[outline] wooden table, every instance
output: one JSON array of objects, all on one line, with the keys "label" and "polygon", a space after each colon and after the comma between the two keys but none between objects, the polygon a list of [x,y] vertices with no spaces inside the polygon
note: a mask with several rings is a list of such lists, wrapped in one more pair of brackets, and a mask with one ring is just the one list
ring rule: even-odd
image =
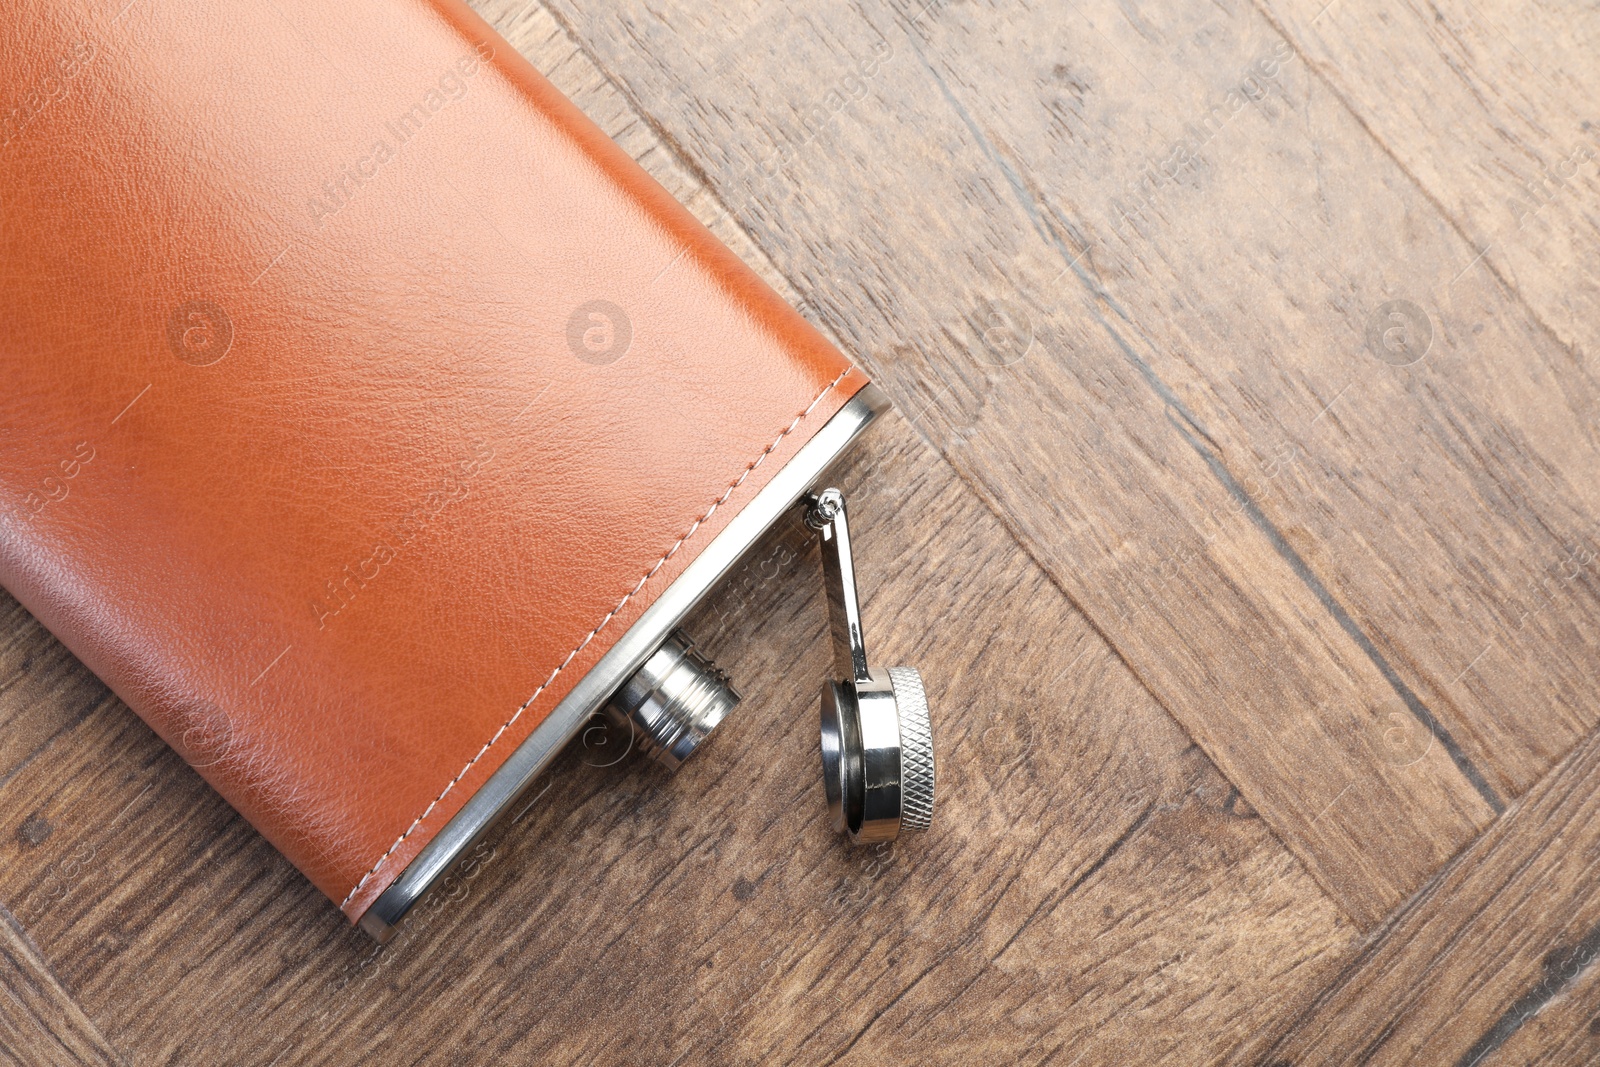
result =
[{"label": "wooden table", "polygon": [[1600,525],[1600,124],[1600,15],[1566,4],[1333,0],[985,2],[481,0],[484,15],[871,373],[897,404],[841,478],[853,499],[868,620],[884,661],[920,664],[934,699],[943,797],[931,835],[851,852],[826,829],[816,760],[815,689],[828,667],[815,554],[795,528],[781,530],[691,626],[748,695],[711,747],[673,779],[635,759],[613,766],[598,735],[561,758],[528,810],[378,952],[12,600],[0,600],[0,1055],[11,1063],[1190,1064],[1574,1064],[1600,1061]]}]

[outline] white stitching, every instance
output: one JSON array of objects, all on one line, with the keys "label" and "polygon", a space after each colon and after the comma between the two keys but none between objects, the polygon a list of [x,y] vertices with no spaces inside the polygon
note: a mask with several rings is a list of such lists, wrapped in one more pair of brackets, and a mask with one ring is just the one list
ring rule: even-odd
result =
[{"label": "white stitching", "polygon": [[565,658],[552,673],[480,749],[366,873],[339,905],[341,911],[396,850],[427,818],[437,805],[488,751],[565,668],[616,615],[747,478],[841,381],[854,370],[853,366],[847,368],[812,399],[807,406],[743,471],[637,583],[600,621]]}]

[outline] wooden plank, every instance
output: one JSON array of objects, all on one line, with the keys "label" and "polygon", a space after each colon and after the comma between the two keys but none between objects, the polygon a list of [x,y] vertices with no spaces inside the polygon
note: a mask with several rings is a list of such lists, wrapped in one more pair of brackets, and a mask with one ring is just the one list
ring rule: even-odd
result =
[{"label": "wooden plank", "polygon": [[0,907],[0,1063],[29,1067],[70,1067],[124,1063],[122,1058],[106,1041],[50,969],[13,916]]},{"label": "wooden plank", "polygon": [[97,679],[85,674],[70,653],[60,645],[9,595],[0,589],[0,784],[6,780],[92,709],[110,698],[107,690]]},{"label": "wooden plank", "polygon": [[[1250,4],[1168,4],[1158,22],[1112,2],[1004,6],[824,2],[799,12],[753,2],[710,10],[684,0],[639,9],[593,0],[551,0],[560,17],[711,185],[821,319],[837,333],[1357,921],[1373,926],[1596,723],[1596,532],[1596,384],[1517,302],[1480,277],[1451,280],[1472,253],[1451,223]],[[1392,350],[1410,329],[1412,352]]]},{"label": "wooden plank", "polygon": [[[1219,1062],[1240,1041],[1275,1021],[1255,999],[1281,981],[1308,991],[1301,969],[1331,962],[1328,943],[1305,928],[1303,916],[1279,880],[1293,861],[1287,853],[1267,858],[1217,825],[1244,809],[1195,748],[1192,796],[1203,799],[1151,812],[1150,820],[1087,871],[1072,871],[1014,932],[1002,926],[978,935],[982,952],[954,954],[938,968],[918,973],[845,1042],[841,1063],[1065,1063],[1098,1064]],[[1183,944],[1153,936],[1139,900],[1163,899],[1164,922],[1182,923],[1192,934]],[[1184,885],[1195,869],[1216,873],[1219,886],[1203,898],[1194,898]],[[1252,992],[1237,985],[1243,966],[1221,974],[1211,962],[1220,953],[1250,964]],[[1233,927],[1231,916],[1240,910],[1252,913],[1250,934]]]},{"label": "wooden plank", "polygon": [[1421,189],[1438,204],[1462,237],[1468,257],[1455,264],[1461,272],[1480,273],[1527,305],[1537,321],[1582,367],[1600,348],[1600,236],[1600,133],[1593,106],[1600,93],[1600,71],[1593,59],[1600,23],[1593,10],[1540,0],[1485,5],[1459,0],[1423,4],[1405,0],[1388,6],[1379,25],[1358,4],[1264,0],[1260,6],[1320,78],[1333,88]]},{"label": "wooden plank", "polygon": [[1600,1000],[1600,899],[1594,894],[1600,856],[1600,733],[1589,737],[1408,904],[1313,1003],[1287,1033],[1251,1062],[1305,1065],[1422,1063],[1474,1067],[1504,1064],[1592,1062],[1599,1043],[1593,1023]]},{"label": "wooden plank", "polygon": [[[1545,956],[1545,980],[1505,1009],[1492,1028],[1479,1038],[1484,1053],[1472,1067],[1568,1067],[1573,1064],[1590,1064],[1600,1061],[1600,979],[1600,969],[1589,967],[1572,976],[1572,959],[1556,953]],[[1545,990],[1553,986],[1557,989],[1553,997],[1546,997]],[[1471,1049],[1465,1059],[1469,1061],[1479,1053]],[[1503,1043],[1490,1050],[1489,1045],[1503,1039]]]}]

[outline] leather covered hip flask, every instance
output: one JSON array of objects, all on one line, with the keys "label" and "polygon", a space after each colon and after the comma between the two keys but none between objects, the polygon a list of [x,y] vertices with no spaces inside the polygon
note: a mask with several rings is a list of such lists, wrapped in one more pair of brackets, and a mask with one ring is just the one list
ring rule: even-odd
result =
[{"label": "leather covered hip flask", "polygon": [[821,696],[822,792],[835,827],[855,841],[883,841],[931,823],[935,769],[927,702],[918,672],[870,660],[857,596],[846,503],[826,472],[886,403],[859,371],[459,0],[358,0],[230,6],[223,29],[187,4],[104,5],[82,0],[27,0],[0,27],[0,160],[0,581],[352,919],[380,939],[507,811],[558,751],[598,713],[628,730],[639,750],[671,768],[688,758],[739,698],[677,626],[779,518],[797,508],[820,544],[836,669]]}]

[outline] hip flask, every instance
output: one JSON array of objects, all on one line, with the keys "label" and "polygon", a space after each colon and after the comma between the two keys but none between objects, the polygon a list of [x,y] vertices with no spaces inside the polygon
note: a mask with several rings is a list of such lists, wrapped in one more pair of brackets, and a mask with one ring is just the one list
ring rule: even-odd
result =
[{"label": "hip flask", "polygon": [[850,840],[883,841],[930,824],[935,772],[926,698],[917,672],[871,661],[859,609],[845,502],[825,474],[886,401],[845,358],[459,0],[293,0],[231,7],[225,27],[187,3],[129,5],[118,14],[88,0],[32,0],[0,26],[0,99],[21,102],[0,120],[0,302],[0,582],[357,924],[380,940],[509,809],[546,763],[597,713],[629,728],[644,752],[669,768],[689,757],[737,702],[736,690],[676,627],[779,517],[797,507],[821,544],[836,668],[820,696],[821,801]]}]

